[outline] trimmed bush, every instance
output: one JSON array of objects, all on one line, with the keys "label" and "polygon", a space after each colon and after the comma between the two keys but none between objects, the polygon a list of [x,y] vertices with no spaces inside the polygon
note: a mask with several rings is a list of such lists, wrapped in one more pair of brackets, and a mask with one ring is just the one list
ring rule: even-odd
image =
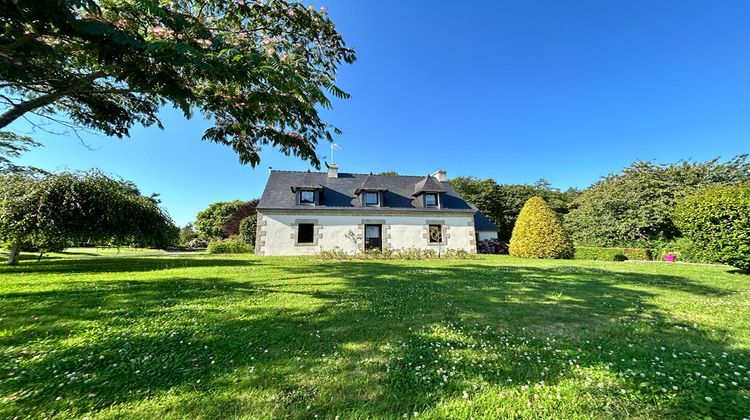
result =
[{"label": "trimmed bush", "polygon": [[214,241],[209,243],[207,249],[207,253],[212,254],[230,254],[253,253],[253,247],[238,239],[227,239],[229,240],[218,241]]},{"label": "trimmed bush", "polygon": [[575,246],[575,259],[582,260],[614,261],[637,260],[651,260],[653,257],[653,253],[651,249],[641,248],[616,248],[594,247],[585,247]]},{"label": "trimmed bush", "polygon": [[510,255],[529,258],[572,258],[574,254],[573,244],[559,217],[541,197],[533,197],[526,202],[519,215],[513,230],[509,248]]},{"label": "trimmed bush", "polygon": [[239,227],[239,237],[247,244],[254,247],[256,238],[257,219],[257,215],[251,215],[241,220]]},{"label": "trimmed bush", "polygon": [[680,202],[675,208],[674,217],[675,224],[679,227],[685,236],[702,245],[719,261],[746,271],[750,271],[750,184],[710,188],[688,197]]},{"label": "trimmed bush", "polygon": [[508,245],[498,240],[494,239],[486,239],[478,242],[477,247],[478,253],[483,254],[508,254]]}]

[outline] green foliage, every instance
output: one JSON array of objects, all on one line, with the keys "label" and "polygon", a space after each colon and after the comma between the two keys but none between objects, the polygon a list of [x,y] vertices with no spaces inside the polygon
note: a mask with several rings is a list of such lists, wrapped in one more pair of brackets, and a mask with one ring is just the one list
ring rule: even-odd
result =
[{"label": "green foliage", "polygon": [[257,220],[257,215],[252,215],[245,218],[240,222],[239,229],[239,235],[242,240],[247,244],[251,246],[255,245],[256,238]]},{"label": "green foliage", "polygon": [[239,234],[239,227],[240,221],[249,215],[255,213],[255,205],[258,200],[248,201],[235,200],[230,202],[217,202],[212,204],[206,209],[197,214],[195,226],[201,235],[213,239],[227,238]]},{"label": "green foliage", "polygon": [[235,254],[252,253],[254,248],[243,241],[239,239],[225,239],[227,240],[213,241],[209,243],[206,252],[210,254]]},{"label": "green foliage", "polygon": [[636,162],[618,174],[609,175],[586,190],[574,201],[571,211],[565,217],[565,224],[577,244],[601,246],[619,246],[635,244],[649,244],[661,238],[668,240],[681,235],[672,219],[673,208],[679,200],[707,186],[726,185],[750,180],[750,163],[746,163],[746,156],[742,155],[723,163],[713,160],[702,163],[682,162],[666,165],[659,165],[649,162]]},{"label": "green foliage", "polygon": [[652,250],[643,248],[613,248],[576,246],[575,249],[574,259],[581,260],[615,261],[636,260],[651,260],[653,255]]},{"label": "green foliage", "polygon": [[[11,250],[17,250],[25,244],[41,249],[59,249],[71,243],[87,243],[117,245],[131,245],[145,247],[166,247],[177,242],[178,230],[169,217],[158,205],[154,198],[142,196],[132,184],[126,181],[109,178],[101,172],[94,170],[88,172],[51,174],[43,176],[34,176],[27,174],[7,174],[0,176],[0,241]],[[14,263],[12,255],[8,263]]]},{"label": "green foliage", "polygon": [[9,132],[0,131],[0,173],[9,172],[18,172],[31,171],[42,172],[38,169],[19,166],[14,164],[11,159],[20,157],[21,153],[28,151],[30,148],[42,146],[37,142],[28,136],[24,136]]},{"label": "green foliage", "polygon": [[541,197],[533,197],[526,202],[519,215],[514,228],[509,246],[510,255],[529,258],[572,258],[574,254],[573,244],[559,217]]},{"label": "green foliage", "polygon": [[198,237],[198,233],[195,231],[193,223],[189,223],[179,229],[179,244],[183,245],[188,243]]},{"label": "green foliage", "polygon": [[700,244],[687,237],[681,237],[666,241],[659,241],[654,244],[654,255],[655,259],[661,260],[665,254],[676,255],[676,260],[681,261],[695,263],[717,263],[719,262],[713,253]]},{"label": "green foliage", "polygon": [[64,114],[69,120],[64,124],[100,131],[109,136],[128,136],[133,125],[161,125],[157,112],[164,104],[179,109],[188,119],[196,110],[215,123],[203,134],[203,139],[232,147],[242,163],[258,165],[261,145],[272,145],[286,154],[292,154],[319,166],[314,146],[321,140],[330,141],[338,130],[320,119],[319,110],[332,107],[330,97],[347,98],[348,94],[335,85],[339,64],[354,62],[355,54],[346,44],[325,11],[301,3],[276,0],[262,1],[189,0],[181,1],[101,0],[19,0],[4,3],[0,10],[0,79],[4,88],[0,100],[4,110],[0,117],[0,129],[28,114]]},{"label": "green foliage", "polygon": [[532,185],[499,185],[492,179],[480,179],[472,177],[458,177],[451,180],[451,185],[460,193],[463,198],[472,203],[498,227],[498,239],[505,242],[509,241],[517,218],[523,206],[531,197],[538,196],[544,198],[555,211],[561,215],[567,213],[569,205],[579,192],[572,189],[563,192],[553,188],[546,180],[541,179]]},{"label": "green foliage", "polygon": [[709,188],[686,198],[679,203],[674,212],[675,222],[685,235],[705,248],[719,261],[750,272],[750,184]]}]

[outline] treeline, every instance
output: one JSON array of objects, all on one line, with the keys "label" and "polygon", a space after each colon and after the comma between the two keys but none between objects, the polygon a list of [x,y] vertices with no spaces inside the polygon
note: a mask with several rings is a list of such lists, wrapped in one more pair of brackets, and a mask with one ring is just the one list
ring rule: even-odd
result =
[{"label": "treeline", "polygon": [[498,228],[499,239],[505,242],[509,241],[518,216],[525,203],[532,197],[542,197],[552,209],[561,215],[567,214],[574,200],[582,193],[574,188],[564,191],[553,188],[547,180],[541,179],[533,184],[498,184],[493,178],[481,179],[473,177],[458,177],[451,180],[451,184],[464,198],[478,207]]},{"label": "treeline", "polygon": [[689,241],[675,222],[675,212],[677,204],[696,193],[715,187],[738,185],[750,182],[750,165],[747,161],[747,155],[741,155],[726,161],[715,159],[704,162],[681,161],[669,164],[660,164],[638,161],[618,172],[608,175],[582,191],[572,189],[563,191],[553,188],[544,180],[531,185],[499,185],[495,180],[460,177],[452,180],[452,184],[465,198],[473,203],[491,220],[499,227],[499,239],[509,241],[517,217],[524,203],[533,196],[541,196],[562,219],[565,227],[577,246],[675,248],[692,255],[694,259],[711,259],[708,255],[701,255],[704,244]]}]

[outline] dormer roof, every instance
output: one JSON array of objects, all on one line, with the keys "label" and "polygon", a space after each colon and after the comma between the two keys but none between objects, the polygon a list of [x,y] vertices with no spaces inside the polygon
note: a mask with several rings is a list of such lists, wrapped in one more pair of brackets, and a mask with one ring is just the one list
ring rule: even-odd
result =
[{"label": "dormer roof", "polygon": [[358,195],[365,191],[378,191],[380,192],[388,190],[382,182],[376,177],[371,173],[367,175],[362,183],[354,193]]},{"label": "dormer roof", "polygon": [[424,193],[442,193],[446,191],[440,184],[436,179],[428,175],[415,184],[413,196],[417,196]]},{"label": "dormer roof", "polygon": [[297,178],[294,183],[290,186],[293,192],[301,190],[316,190],[323,189],[323,187],[318,180],[319,178],[317,175],[312,173],[308,170],[306,173],[302,173],[303,175]]}]

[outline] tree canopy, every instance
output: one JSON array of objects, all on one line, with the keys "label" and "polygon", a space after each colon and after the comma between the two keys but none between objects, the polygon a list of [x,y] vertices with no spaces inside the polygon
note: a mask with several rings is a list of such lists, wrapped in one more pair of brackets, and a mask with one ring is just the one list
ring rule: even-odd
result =
[{"label": "tree canopy", "polygon": [[700,163],[684,161],[662,165],[649,162],[635,162],[619,173],[609,175],[586,190],[574,200],[571,210],[565,217],[566,225],[576,243],[599,246],[619,246],[650,242],[657,239],[669,239],[680,236],[680,231],[673,221],[673,209],[678,201],[704,187],[734,184],[750,180],[750,163],[745,162],[747,156],[743,155],[721,163],[717,159]]},{"label": "tree canopy", "polygon": [[189,118],[196,110],[214,123],[203,135],[203,139],[231,146],[242,163],[258,165],[260,146],[270,145],[320,166],[315,148],[319,140],[330,140],[338,130],[321,119],[318,109],[331,107],[330,96],[346,99],[349,95],[335,85],[338,66],[355,61],[354,51],[348,48],[324,9],[280,0],[254,1],[192,0],[168,2],[149,0],[3,0],[0,4],[0,130],[20,118],[30,115],[49,119],[74,128],[83,127],[118,137],[128,136],[133,125],[162,126],[157,113],[163,105],[174,106]]},{"label": "tree canopy", "polygon": [[451,180],[451,185],[467,200],[472,203],[498,227],[498,238],[506,242],[510,240],[512,231],[519,213],[526,202],[532,197],[537,196],[541,197],[560,215],[567,213],[569,204],[578,193],[576,190],[560,191],[551,187],[547,180],[541,179],[532,185],[520,184],[497,184],[493,178],[481,179],[470,177],[458,177]]},{"label": "tree canopy", "polygon": [[255,208],[259,200],[255,199],[250,201],[237,200],[229,202],[217,202],[213,203],[207,208],[197,214],[195,226],[201,235],[208,239],[219,239],[237,235],[240,233],[240,224],[242,220],[249,216],[256,214]]},{"label": "tree canopy", "polygon": [[160,208],[156,198],[143,196],[130,182],[111,178],[98,171],[76,173],[68,172],[38,176],[21,173],[0,175],[0,244],[11,250],[10,264],[17,263],[18,253],[22,247],[29,246],[41,249],[60,249],[73,243],[166,247],[176,241],[178,230],[166,212]]}]

